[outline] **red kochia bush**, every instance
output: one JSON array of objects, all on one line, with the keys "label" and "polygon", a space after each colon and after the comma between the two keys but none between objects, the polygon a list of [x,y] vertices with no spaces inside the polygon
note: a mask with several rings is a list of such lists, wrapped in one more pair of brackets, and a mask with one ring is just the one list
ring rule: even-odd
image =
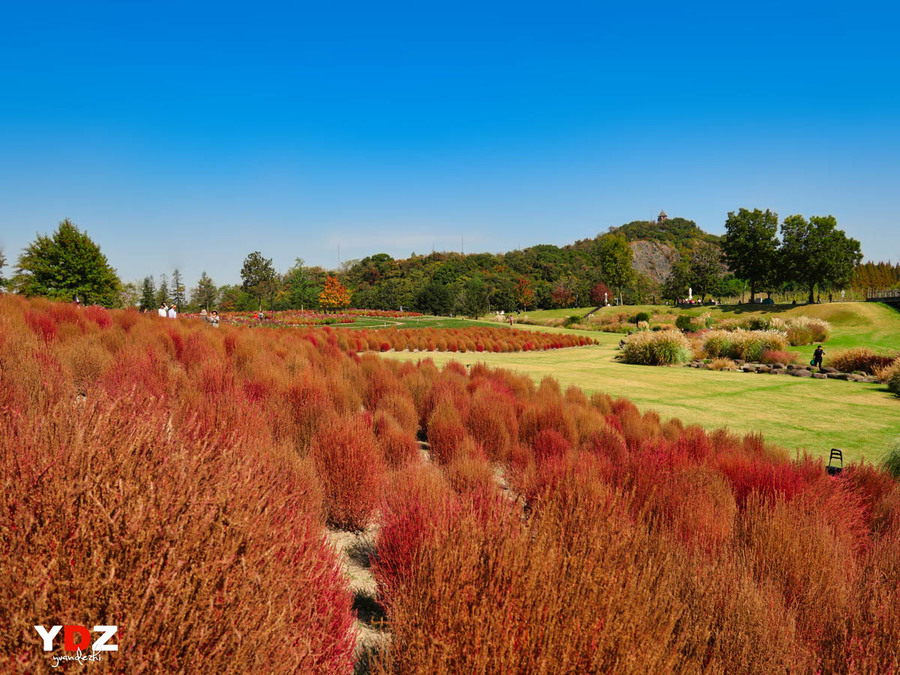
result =
[{"label": "red kochia bush", "polygon": [[231,674],[250,672],[349,673],[354,650],[351,599],[331,551],[324,544],[321,525],[308,516],[304,483],[291,467],[248,446],[239,435],[199,438],[158,427],[168,414],[162,401],[139,394],[110,401],[99,395],[76,406],[60,400],[39,417],[0,423],[0,483],[19,487],[0,491],[0,568],[6,581],[0,585],[0,620],[5,632],[0,654],[2,672],[48,672],[52,662],[42,648],[33,624],[116,624],[118,649],[93,666],[100,672],[211,672]]},{"label": "red kochia bush", "polygon": [[377,446],[370,419],[363,414],[350,417],[332,417],[319,428],[310,448],[325,494],[325,505],[328,521],[335,527],[358,530],[364,529],[371,521],[381,496],[385,478],[384,462]]}]

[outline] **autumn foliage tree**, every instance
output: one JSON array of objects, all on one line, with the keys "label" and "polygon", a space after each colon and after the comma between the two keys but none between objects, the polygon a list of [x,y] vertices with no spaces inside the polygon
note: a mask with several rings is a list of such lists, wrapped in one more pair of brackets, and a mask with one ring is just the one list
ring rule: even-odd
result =
[{"label": "autumn foliage tree", "polygon": [[614,296],[606,284],[601,281],[593,286],[590,291],[590,299],[593,304],[597,306],[604,306],[609,304],[609,299]]},{"label": "autumn foliage tree", "polygon": [[322,308],[335,310],[348,307],[350,303],[351,295],[348,289],[334,276],[327,276],[325,280],[324,288],[319,295],[319,302]]},{"label": "autumn foliage tree", "polygon": [[516,299],[523,308],[527,311],[528,307],[534,304],[534,291],[531,285],[531,281],[525,277],[521,277],[516,284]]}]

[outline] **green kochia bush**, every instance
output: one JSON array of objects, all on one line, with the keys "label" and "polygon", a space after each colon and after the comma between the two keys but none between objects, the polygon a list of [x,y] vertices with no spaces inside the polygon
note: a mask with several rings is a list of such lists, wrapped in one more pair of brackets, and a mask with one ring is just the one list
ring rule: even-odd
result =
[{"label": "green kochia bush", "polygon": [[624,360],[628,363],[647,365],[672,365],[684,363],[690,360],[692,354],[690,343],[682,333],[676,330],[658,331],[660,332],[646,331],[636,332],[627,338],[622,348]]}]

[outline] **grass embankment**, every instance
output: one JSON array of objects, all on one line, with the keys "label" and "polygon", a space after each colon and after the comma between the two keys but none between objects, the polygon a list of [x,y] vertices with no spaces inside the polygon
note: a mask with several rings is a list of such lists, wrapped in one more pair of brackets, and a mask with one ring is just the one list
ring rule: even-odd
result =
[{"label": "grass embankment", "polygon": [[[653,409],[664,417],[678,417],[684,422],[709,428],[725,426],[739,433],[758,432],[787,448],[822,456],[832,447],[841,448],[847,458],[877,461],[900,435],[900,403],[883,385],[801,379],[792,377],[629,365],[615,361],[620,334],[567,330],[596,338],[599,346],[542,353],[460,354],[435,353],[426,355],[440,365],[454,359],[466,363],[481,362],[526,373],[538,380],[550,374],[564,386],[574,385],[589,391],[631,398],[642,410]],[[866,346],[900,350],[900,313],[880,304],[846,303],[791,308],[778,313],[815,315],[832,322],[836,330],[826,346],[826,351],[839,347]],[[426,356],[420,353],[387,354],[392,358],[415,360]],[[709,308],[714,316],[741,315],[737,311]],[[517,325],[534,330],[564,331],[559,329]],[[811,347],[796,350],[803,354],[810,353]]]}]

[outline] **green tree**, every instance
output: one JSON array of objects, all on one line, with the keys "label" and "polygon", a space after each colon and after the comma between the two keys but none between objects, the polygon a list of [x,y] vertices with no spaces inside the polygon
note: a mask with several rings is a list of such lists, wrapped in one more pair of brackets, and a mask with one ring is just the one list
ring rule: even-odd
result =
[{"label": "green tree", "polygon": [[262,309],[263,298],[270,298],[274,295],[276,287],[276,274],[271,259],[264,258],[260,252],[256,251],[248,255],[245,259],[241,273],[242,283],[242,289],[258,301],[259,309]]},{"label": "green tree", "polygon": [[0,290],[6,286],[6,281],[3,275],[2,271],[6,264],[5,256],[2,249],[0,249]]},{"label": "green tree", "polygon": [[668,276],[664,282],[662,288],[662,292],[665,299],[672,300],[674,305],[688,296],[688,288],[691,287],[691,270],[689,261],[683,258],[674,263]]},{"label": "green tree", "polygon": [[689,263],[690,269],[689,282],[693,292],[703,300],[708,295],[715,293],[723,273],[721,262],[721,250],[713,244],[699,240],[695,245],[691,254]]},{"label": "green tree", "polygon": [[295,263],[282,277],[282,287],[287,296],[287,302],[290,308],[310,309],[318,306],[318,297],[322,288],[315,283],[301,258],[296,258]]},{"label": "green tree", "polygon": [[182,308],[186,303],[186,290],[180,270],[176,268],[173,273],[172,280],[172,298],[173,302],[177,307]]},{"label": "green tree", "polygon": [[121,282],[97,244],[90,239],[86,232],[82,232],[68,219],[62,220],[52,236],[40,235],[24,250],[17,263],[14,284],[18,291],[29,296],[45,296],[53,299],[70,301],[77,297],[86,303],[113,306],[117,303]]},{"label": "green tree", "polygon": [[152,276],[148,276],[143,279],[141,287],[140,310],[150,310],[157,306],[155,294],[156,292],[153,278]]},{"label": "green tree", "polygon": [[725,225],[726,231],[722,246],[728,267],[734,274],[750,283],[751,301],[754,301],[757,288],[767,286],[774,282],[778,263],[778,243],[777,239],[778,219],[777,214],[768,210],[764,212],[758,209],[751,211],[741,207],[738,212],[729,212]]},{"label": "green tree", "polygon": [[456,296],[454,308],[456,313],[474,318],[477,318],[489,311],[489,296],[490,290],[481,277],[474,277],[464,281],[460,285]]},{"label": "green tree", "polygon": [[140,303],[141,292],[138,283],[134,282],[127,282],[120,287],[119,300],[116,306],[126,308],[137,307]]},{"label": "green tree", "polygon": [[622,298],[622,289],[630,283],[634,277],[634,271],[632,266],[633,258],[633,253],[626,240],[623,236],[609,234],[599,238],[597,251],[600,268],[600,275],[607,283],[615,289],[621,304]]},{"label": "green tree", "polygon": [[782,224],[781,266],[786,280],[796,282],[808,290],[808,302],[814,302],[816,286],[844,287],[850,284],[855,267],[863,260],[858,240],[847,237],[844,231],[837,229],[837,220],[832,216],[811,216],[808,222],[802,215],[793,215],[786,218]]},{"label": "green tree", "polygon": [[219,292],[213,281],[204,269],[202,273],[197,286],[193,289],[192,296],[192,302],[199,307],[204,308],[208,311],[215,307],[216,305]]},{"label": "green tree", "polygon": [[160,283],[156,295],[156,300],[155,305],[158,306],[164,304],[168,305],[171,299],[168,283],[168,277],[163,273],[160,278]]}]

